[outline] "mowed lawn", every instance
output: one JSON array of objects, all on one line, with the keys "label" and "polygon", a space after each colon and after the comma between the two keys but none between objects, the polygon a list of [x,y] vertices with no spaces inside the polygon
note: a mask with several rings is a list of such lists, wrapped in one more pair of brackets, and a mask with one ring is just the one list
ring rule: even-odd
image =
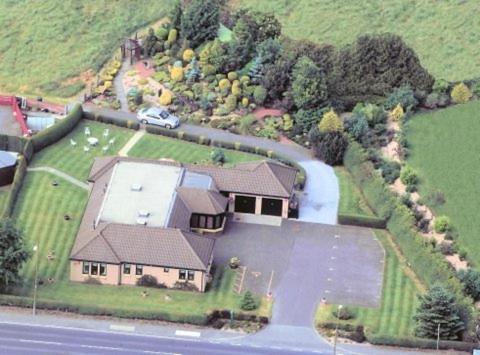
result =
[{"label": "mowed lawn", "polygon": [[[184,291],[123,286],[119,287],[69,283],[69,256],[88,197],[88,192],[52,174],[45,172],[34,171],[27,173],[14,213],[19,226],[24,230],[27,247],[32,251],[34,245],[38,245],[39,277],[41,281],[39,288],[39,304],[45,303],[69,306],[88,313],[109,312],[117,315],[135,317],[150,317],[154,315],[166,314],[171,320],[186,319],[190,316],[202,317],[211,309],[232,309],[238,312],[241,296],[233,293],[234,272],[219,265],[209,291],[203,294]],[[83,149],[69,147],[69,136],[38,154],[34,160],[35,166],[53,166],[78,178],[85,178],[96,154],[92,153],[83,153]],[[211,149],[193,144],[152,136],[147,145],[149,149],[138,156],[151,157],[167,148],[171,150],[167,157],[177,160],[193,162],[197,159],[208,159]],[[35,270],[35,253],[31,257],[21,271],[25,282],[13,291],[15,295],[31,297],[33,293],[33,281]],[[93,134],[102,133],[105,126],[114,131],[117,138],[133,134],[133,131],[115,130],[116,127],[83,120],[70,136],[77,140],[83,139],[85,125],[89,126]],[[237,152],[228,155],[231,162],[251,160],[257,157]],[[268,312],[268,307],[263,303],[261,312]],[[64,220],[65,213],[72,218],[68,221]],[[148,297],[141,297],[144,290],[148,292]],[[59,183],[57,187],[52,186],[53,179]]]},{"label": "mowed lawn", "polygon": [[[66,173],[82,181],[86,180],[88,176],[95,157],[103,156],[116,155],[118,152],[133,135],[135,131],[115,126],[87,120],[81,120],[76,128],[69,134],[55,144],[46,148],[35,155],[34,159],[31,165],[33,167],[45,166],[54,168]],[[94,147],[90,146],[87,141],[88,136],[85,135],[85,128],[88,127],[91,133],[91,137],[95,137],[99,139],[99,144]],[[103,147],[108,146],[111,139],[115,140],[106,152],[103,152]],[[107,128],[109,132],[108,138],[102,135]],[[72,146],[70,142],[72,138],[78,145]],[[84,145],[90,148],[89,152],[84,152]]]},{"label": "mowed lawn", "polygon": [[[171,159],[185,163],[211,163],[211,153],[214,148],[157,135],[147,134],[129,151],[128,155],[134,157],[141,157],[153,159],[158,159],[162,158]],[[257,155],[225,149],[223,149],[226,159],[225,165],[228,166],[238,163],[262,159],[262,157]]]},{"label": "mowed lawn", "polygon": [[299,39],[307,39],[320,43],[327,43],[335,45],[344,45],[354,42],[357,36],[368,33],[380,33],[389,32],[400,35],[418,54],[424,66],[436,77],[454,81],[477,77],[480,67],[480,61],[474,59],[480,57],[480,18],[478,14],[480,10],[480,1],[394,0],[375,0],[365,1],[343,0],[304,0],[300,1],[286,0],[275,1],[241,0],[231,0],[237,7],[246,6],[259,10],[276,13],[283,25],[283,34]]},{"label": "mowed lawn", "polygon": [[[390,239],[386,232],[382,231],[376,231],[376,236],[382,244],[386,253],[381,308],[348,307],[355,313],[355,318],[347,321],[340,321],[346,323],[362,325],[371,333],[401,337],[410,336],[414,327],[413,315],[417,306],[417,299],[419,290],[422,286],[415,282],[412,276],[412,272],[406,267],[406,262],[398,256]],[[338,305],[331,305],[327,306],[320,306],[317,311],[316,321],[336,321],[336,319],[332,314],[332,310],[336,309]]]},{"label": "mowed lawn", "polygon": [[137,29],[165,16],[172,4],[172,0],[155,1],[149,0],[87,0],[83,1],[73,0],[27,0],[25,1],[0,1],[0,26],[3,30],[0,39],[0,92],[24,93],[69,97],[78,92],[82,86],[74,79],[90,70],[97,71],[121,44],[123,38],[132,34]]},{"label": "mowed lawn", "polygon": [[339,214],[353,215],[357,215],[374,216],[374,214],[369,207],[362,196],[361,192],[355,184],[349,172],[343,167],[335,167],[335,172],[339,182],[340,192]]},{"label": "mowed lawn", "polygon": [[433,191],[438,190],[445,194],[446,204],[434,207],[434,211],[438,214],[444,214],[450,217],[452,223],[459,233],[458,240],[459,246],[467,251],[469,260],[473,261],[476,267],[480,267],[480,225],[478,221],[478,215],[480,208],[480,181],[479,177],[480,167],[480,100],[456,106],[430,113],[417,115],[408,122],[407,138],[411,146],[408,162],[418,173],[420,177],[420,184],[419,191],[421,196],[425,197]]}]

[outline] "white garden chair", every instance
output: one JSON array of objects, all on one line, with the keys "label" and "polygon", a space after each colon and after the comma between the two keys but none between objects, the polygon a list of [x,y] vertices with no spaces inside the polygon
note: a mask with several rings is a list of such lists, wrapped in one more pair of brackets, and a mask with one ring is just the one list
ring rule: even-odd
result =
[{"label": "white garden chair", "polygon": [[72,139],[70,139],[70,143],[72,147],[73,147],[77,146],[77,142]]},{"label": "white garden chair", "polygon": [[103,137],[106,138],[109,136],[109,129],[105,129],[103,133]]},{"label": "white garden chair", "polygon": [[102,147],[102,151],[103,153],[107,153],[109,149],[109,145],[105,145],[107,146]]},{"label": "white garden chair", "polygon": [[109,145],[113,145],[115,142],[115,138],[113,138],[109,140]]},{"label": "white garden chair", "polygon": [[89,152],[90,150],[91,149],[87,146],[84,146],[83,149],[85,153]]},{"label": "white garden chair", "polygon": [[84,133],[86,136],[90,136],[91,134],[89,127],[85,127]]}]

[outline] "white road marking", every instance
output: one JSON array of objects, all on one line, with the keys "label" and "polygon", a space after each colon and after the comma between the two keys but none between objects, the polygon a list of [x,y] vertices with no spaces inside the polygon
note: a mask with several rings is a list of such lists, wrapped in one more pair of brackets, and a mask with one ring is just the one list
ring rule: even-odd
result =
[{"label": "white road marking", "polygon": [[329,271],[334,271],[335,269],[331,267],[330,266]]},{"label": "white road marking", "polygon": [[201,335],[201,333],[199,332],[192,331],[180,330],[176,330],[175,333],[176,336],[180,336],[191,337],[199,338]]},{"label": "white road marking", "polygon": [[337,249],[338,248],[335,244],[332,248],[333,249]]},{"label": "white road marking", "polygon": [[267,293],[268,295],[271,294],[271,290],[273,279],[274,274],[274,270],[272,270],[271,275],[268,286]]},{"label": "white road marking", "polygon": [[45,341],[38,340],[22,339],[18,339],[19,342],[24,343],[32,343],[36,344],[51,345],[61,345],[63,344],[59,342]]},{"label": "white road marking", "polygon": [[334,238],[339,239],[341,237],[339,235],[335,235]]},{"label": "white road marking", "polygon": [[331,278],[327,278],[327,281],[331,282],[333,280]]},{"label": "white road marking", "polygon": [[110,325],[110,327],[111,330],[120,331],[124,331],[133,332],[135,331],[135,327],[133,326],[123,325],[118,325],[114,324]]},{"label": "white road marking", "polygon": [[335,260],[336,258],[337,257],[333,256],[332,255],[331,260]]}]

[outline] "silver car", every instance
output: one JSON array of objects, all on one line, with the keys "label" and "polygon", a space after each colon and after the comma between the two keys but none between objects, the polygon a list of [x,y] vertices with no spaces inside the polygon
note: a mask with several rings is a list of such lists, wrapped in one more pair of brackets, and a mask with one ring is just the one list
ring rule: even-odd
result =
[{"label": "silver car", "polygon": [[180,122],[179,118],[173,115],[164,108],[156,107],[152,107],[146,108],[140,110],[137,115],[137,119],[142,123],[147,124],[158,125],[170,129],[175,128],[179,126]]}]

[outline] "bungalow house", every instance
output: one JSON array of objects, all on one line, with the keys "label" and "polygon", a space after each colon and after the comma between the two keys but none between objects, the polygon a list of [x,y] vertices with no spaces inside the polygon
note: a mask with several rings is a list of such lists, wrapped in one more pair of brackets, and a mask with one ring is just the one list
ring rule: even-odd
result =
[{"label": "bungalow house", "polygon": [[103,284],[120,285],[135,285],[143,275],[150,275],[167,287],[177,287],[178,283],[187,282],[196,286],[199,291],[205,290],[213,260],[214,234],[224,230],[227,212],[273,215],[286,218],[292,203],[296,170],[274,162],[265,162],[238,164],[235,168],[225,168],[213,166],[185,165],[169,161],[155,161],[142,159],[118,157],[96,158],[88,180],[91,189],[89,200],[70,257],[70,281],[85,282],[95,281]]}]

